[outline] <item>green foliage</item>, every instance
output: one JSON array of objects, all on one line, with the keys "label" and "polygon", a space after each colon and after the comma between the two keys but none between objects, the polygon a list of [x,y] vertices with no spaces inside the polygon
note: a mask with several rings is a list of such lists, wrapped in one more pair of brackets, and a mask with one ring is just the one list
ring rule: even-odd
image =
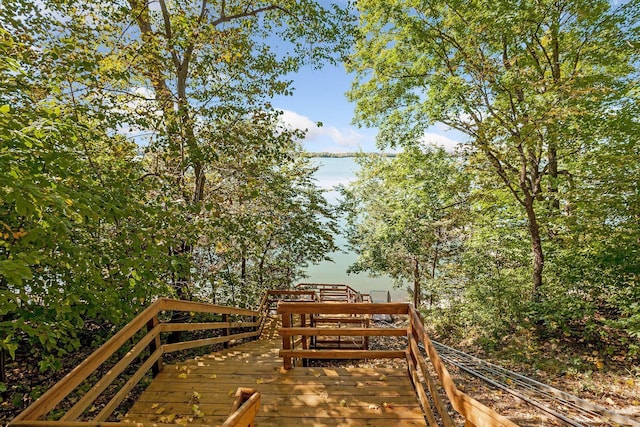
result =
[{"label": "green foliage", "polygon": [[452,157],[443,150],[433,147],[423,149],[411,148],[391,159],[374,155],[359,157],[361,169],[355,182],[342,189],[349,228],[348,236],[351,246],[360,255],[350,271],[368,271],[374,274],[389,274],[399,286],[406,282],[413,284],[414,300],[417,306],[426,296],[431,306],[457,292],[456,269],[452,267],[459,255],[464,236],[460,228],[463,223],[466,209],[467,182]]},{"label": "green foliage", "polygon": [[[275,6],[265,2],[158,2],[159,8],[135,0],[112,3],[7,0],[0,7],[0,347],[11,356],[30,352],[43,370],[59,368],[59,357],[88,343],[82,332],[87,325],[120,326],[157,296],[233,299],[227,289],[235,284],[239,304],[250,306],[255,295],[266,287],[289,287],[306,262],[319,262],[332,247],[333,214],[310,178],[312,172],[298,146],[304,133],[283,128],[268,100],[275,95],[293,91],[285,76],[304,65],[318,66],[327,61],[335,61],[348,45],[339,37],[349,24],[349,14],[338,8],[326,9],[311,1],[290,1]],[[286,50],[274,52],[268,39],[279,38]]]},{"label": "green foliage", "polygon": [[638,102],[639,2],[633,1],[614,8],[609,1],[568,1],[498,2],[455,1],[399,2],[358,1],[360,25],[354,54],[348,67],[357,74],[350,97],[357,102],[356,121],[381,127],[378,141],[381,146],[414,146],[433,122],[440,122],[468,135],[470,141],[464,148],[464,166],[472,180],[471,215],[461,264],[465,290],[460,299],[462,323],[479,325],[492,339],[533,324],[541,335],[597,340],[610,336],[626,346],[637,332],[638,236]]},{"label": "green foliage", "polygon": [[[37,86],[19,62],[5,62],[1,74],[2,89],[0,104],[11,106],[0,113],[0,226],[0,291],[2,298],[0,314],[1,347],[13,358],[19,347],[40,349],[47,354],[39,363],[42,369],[58,367],[57,357],[77,349],[80,344],[77,334],[87,320],[119,324],[134,314],[141,301],[156,295],[162,286],[152,279],[152,271],[157,270],[165,249],[144,232],[155,224],[148,219],[144,188],[136,185],[140,170],[135,161],[135,146],[123,138],[110,136],[71,108],[57,105],[49,99],[40,98]],[[3,30],[2,57],[18,57],[31,46],[18,44]],[[127,280],[137,270],[145,272],[136,278],[146,281],[146,286],[126,286]]]}]

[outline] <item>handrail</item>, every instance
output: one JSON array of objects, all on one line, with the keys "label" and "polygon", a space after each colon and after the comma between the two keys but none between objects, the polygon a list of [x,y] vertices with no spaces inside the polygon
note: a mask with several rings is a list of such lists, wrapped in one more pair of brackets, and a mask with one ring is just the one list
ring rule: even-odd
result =
[{"label": "handrail", "polygon": [[[156,374],[160,370],[163,354],[176,351],[219,343],[227,343],[232,340],[257,337],[260,333],[260,322],[255,321],[260,314],[256,311],[196,302],[162,298],[157,300],[138,315],[56,384],[9,423],[10,426],[22,426],[54,423],[58,425],[93,425],[104,422],[124,399],[128,393],[144,376],[150,369]],[[78,400],[74,406],[61,417],[59,421],[39,421],[82,384],[105,362],[131,340],[136,340],[124,356]],[[134,374],[92,421],[76,421],[85,411],[125,370],[147,347],[150,354]],[[164,311],[181,311],[222,315],[223,321],[187,324],[158,322],[158,314]],[[223,329],[223,335],[218,337],[186,341],[162,345],[161,334],[176,331],[193,331]],[[228,315],[250,317],[254,320],[248,322],[226,322]],[[251,328],[250,332],[230,333],[230,328]],[[146,333],[140,338],[135,338],[146,326]],[[115,425],[131,425],[126,423],[108,423]]]},{"label": "handrail", "polygon": [[[420,341],[424,346],[427,354],[436,372],[444,390],[451,404],[456,411],[465,417],[467,426],[480,426],[495,427],[499,426],[510,427],[517,427],[517,425],[505,417],[492,410],[458,389],[444,365],[426,332],[422,321],[417,311],[412,306],[410,312],[410,324],[411,328],[409,338],[413,337]],[[423,357],[418,353],[416,354],[415,349],[410,347],[409,351],[413,353],[414,357]],[[427,376],[428,372],[422,372]]]},{"label": "handrail", "polygon": [[[344,294],[346,299],[344,302],[363,302],[363,297],[361,293],[350,286],[345,284],[335,284],[313,283],[298,283],[295,288],[305,290],[315,290],[319,295],[321,301],[323,295],[330,295],[334,297]],[[333,298],[328,298],[328,300],[333,300]],[[341,302],[341,300],[335,300]]]},{"label": "handrail", "polygon": [[260,405],[260,393],[253,389],[239,387],[236,392],[230,415],[222,425],[222,427],[252,427],[255,425],[254,421]]},{"label": "handrail", "polygon": [[[320,304],[296,302],[280,302],[277,313],[282,316],[282,328],[278,331],[282,338],[282,349],[279,354],[283,359],[284,369],[293,368],[293,359],[317,358],[345,359],[368,359],[398,357],[406,357],[409,367],[409,374],[430,425],[438,425],[430,404],[433,404],[440,415],[441,424],[448,427],[454,425],[426,365],[429,360],[436,372],[448,399],[455,410],[466,419],[466,426],[515,427],[515,423],[462,392],[456,386],[425,331],[419,315],[413,306],[407,303],[340,303]],[[304,347],[308,337],[339,334],[345,336],[406,336],[408,340],[407,349],[402,351],[378,350],[314,350]],[[367,315],[382,314],[407,315],[409,321],[407,329],[355,328],[344,328],[333,330],[313,327],[311,321],[307,327],[306,317],[320,314],[347,315]],[[427,353],[426,359],[421,353],[418,344],[423,344]],[[299,325],[293,325],[293,315],[299,316]],[[426,391],[418,374],[419,370],[427,386]],[[295,349],[295,342],[302,342],[302,349]],[[301,339],[296,341],[298,335]]]},{"label": "handrail", "polygon": [[[25,410],[8,424],[13,427],[22,426],[128,426],[132,423],[105,422],[130,391],[148,371],[159,372],[164,353],[219,343],[227,343],[232,340],[258,337],[261,333],[276,296],[289,298],[289,302],[278,302],[277,311],[282,317],[282,328],[278,331],[283,340],[283,348],[280,352],[286,369],[290,369],[292,358],[407,358],[409,374],[430,425],[437,425],[431,405],[439,412],[442,424],[446,426],[453,425],[429,371],[427,360],[431,362],[445,393],[453,408],[464,417],[468,426],[512,427],[516,424],[462,392],[456,386],[425,331],[421,318],[413,306],[407,303],[340,303],[294,302],[290,299],[308,298],[317,302],[316,291],[298,289],[294,291],[269,291],[264,294],[257,311],[208,304],[162,298],[154,302]],[[311,350],[305,347],[308,337],[315,337],[321,334],[351,336],[407,336],[408,344],[406,350]],[[408,316],[409,326],[405,329],[389,329],[356,327],[333,330],[313,327],[311,322],[307,326],[306,317],[319,314],[350,315],[391,314]],[[101,378],[57,421],[41,420],[89,378],[92,373],[131,340],[135,341],[127,353]],[[127,382],[92,420],[78,421],[86,409],[148,348],[149,356]],[[222,315],[222,321],[185,324],[160,322],[157,315],[164,311],[184,311]],[[223,336],[163,344],[161,338],[162,333],[222,329]],[[244,414],[257,412],[260,396],[254,393],[248,406],[240,405],[232,410],[233,414],[242,412],[242,425],[253,423]],[[251,317],[251,321],[229,322],[228,315]],[[293,344],[297,335],[303,345],[303,350],[295,350]],[[248,332],[231,333],[232,328],[252,329]],[[293,315],[299,315],[299,325],[293,325]],[[418,344],[423,344],[427,357],[423,357]],[[353,323],[352,318],[344,318],[344,324]],[[140,427],[150,424],[134,423]]]}]

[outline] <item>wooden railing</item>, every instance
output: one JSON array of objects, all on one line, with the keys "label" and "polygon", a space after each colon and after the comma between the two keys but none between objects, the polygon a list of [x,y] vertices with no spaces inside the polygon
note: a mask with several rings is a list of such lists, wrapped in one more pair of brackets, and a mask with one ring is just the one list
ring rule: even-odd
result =
[{"label": "wooden railing", "polygon": [[328,284],[306,283],[301,283],[296,285],[296,289],[301,290],[313,291],[317,292],[319,301],[322,302],[343,302],[356,303],[363,302],[363,297],[360,292],[345,284]]},{"label": "wooden railing", "polygon": [[[282,316],[282,348],[280,352],[286,369],[291,369],[295,359],[354,359],[407,358],[409,373],[429,424],[451,426],[453,422],[446,410],[445,401],[449,401],[454,409],[465,418],[467,426],[517,426],[510,421],[459,390],[451,378],[426,333],[419,315],[411,305],[404,303],[391,303],[375,304],[358,302],[318,304],[315,291],[300,289],[293,291],[270,291],[265,294],[257,311],[194,302],[160,299],[152,304],[12,421],[9,426],[112,426],[125,427],[132,423],[108,422],[112,414],[140,381],[150,372],[154,375],[161,371],[163,354],[215,344],[227,345],[232,340],[256,338],[261,334],[266,318],[277,302],[277,313]],[[308,339],[319,335],[352,336],[356,337],[387,336],[407,337],[407,347],[403,350],[319,350],[309,348]],[[407,316],[408,328],[345,328],[333,329],[312,327],[311,316],[323,314],[356,316],[381,315]],[[227,425],[234,425],[234,419],[239,419],[245,425],[251,425],[259,404],[259,393],[244,398],[240,389],[239,404],[233,408]],[[216,320],[194,323],[178,323],[160,322],[160,313],[174,311],[216,316]],[[221,330],[218,336],[169,343],[162,339],[162,334],[186,331],[206,331]],[[56,412],[54,420],[47,420],[62,402],[78,389],[84,390],[72,407],[61,415]],[[93,375],[103,363],[125,351],[100,379],[92,379]],[[102,396],[119,377],[118,389],[113,396]],[[444,391],[443,396],[432,377],[431,370],[437,375],[437,380]],[[146,423],[134,423],[138,426],[145,427]],[[305,300],[310,302],[290,302],[293,300]],[[435,413],[439,414],[439,424]],[[136,370],[134,362],[139,364]]]},{"label": "wooden railing", "polygon": [[232,405],[231,413],[227,420],[222,425],[222,427],[255,427],[255,420],[260,404],[260,393],[253,389],[245,388],[238,388],[236,392],[234,401]]},{"label": "wooden railing", "polygon": [[[445,400],[449,401],[454,409],[465,418],[466,426],[515,427],[516,424],[462,392],[456,386],[426,333],[418,312],[409,303],[337,303],[325,304],[282,302],[278,304],[277,313],[282,316],[282,326],[278,332],[282,337],[282,348],[280,352],[285,369],[292,369],[296,360],[315,359],[359,359],[406,358],[410,377],[430,426],[443,425],[447,427],[454,425],[445,405]],[[324,336],[330,334],[359,337],[407,336],[407,346],[405,350],[318,350],[310,349],[307,344],[309,340],[320,335]],[[408,318],[408,328],[349,328],[331,329],[310,327],[310,317],[322,314],[343,315],[389,315],[404,316]],[[437,376],[438,381],[445,393],[441,395],[429,369],[429,363]],[[424,347],[427,356],[424,356],[419,344]],[[436,418],[435,413],[439,414],[439,422]]]},{"label": "wooden railing", "polygon": [[[136,385],[151,371],[155,377],[162,367],[162,356],[167,353],[216,344],[227,344],[233,340],[259,337],[262,322],[261,313],[257,311],[193,302],[168,299],[160,299],[153,303],[74,369],[13,420],[10,426],[59,426],[63,425],[92,426],[103,425]],[[197,323],[165,323],[159,321],[159,314],[168,311],[179,311],[183,312],[216,315],[220,320]],[[121,375],[123,382],[127,370],[133,362],[141,359],[142,363],[126,381],[99,411],[93,410],[91,415],[84,414]],[[208,330],[221,330],[220,336],[172,343],[163,343],[161,334],[184,331],[206,331]],[[86,390],[75,404],[55,421],[47,421],[43,420],[62,402],[79,387]],[[123,349],[127,352],[97,381],[91,381],[90,377],[104,363]],[[116,423],[108,425],[130,426],[130,423]],[[230,321],[230,316],[239,317],[238,321]],[[132,341],[131,348],[124,348]]]}]

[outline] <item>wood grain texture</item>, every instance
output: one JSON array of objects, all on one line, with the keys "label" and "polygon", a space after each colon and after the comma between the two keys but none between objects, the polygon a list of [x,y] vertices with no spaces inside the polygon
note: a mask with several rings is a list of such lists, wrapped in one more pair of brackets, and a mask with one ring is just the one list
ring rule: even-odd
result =
[{"label": "wood grain texture", "polygon": [[216,353],[174,365],[166,365],[122,420],[132,423],[155,423],[163,416],[174,414],[181,417],[194,416],[192,405],[197,404],[205,417],[194,417],[192,424],[218,425],[226,421],[238,387],[252,388],[260,393],[261,402],[255,421],[257,426],[392,426],[426,426],[425,420],[410,380],[405,369],[383,368],[307,368],[297,367],[288,371],[283,369],[282,359],[278,355],[282,342],[278,335],[268,333],[278,328],[266,326],[263,338]]}]

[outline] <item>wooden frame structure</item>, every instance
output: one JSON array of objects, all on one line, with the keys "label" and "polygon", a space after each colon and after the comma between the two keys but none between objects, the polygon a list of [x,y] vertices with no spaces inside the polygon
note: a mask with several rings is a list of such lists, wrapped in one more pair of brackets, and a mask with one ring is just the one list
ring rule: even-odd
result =
[{"label": "wooden frame structure", "polygon": [[[282,319],[282,326],[279,330],[282,340],[282,348],[279,353],[286,369],[291,369],[296,359],[354,359],[405,358],[408,366],[408,374],[429,425],[454,426],[444,403],[448,400],[453,408],[465,418],[467,426],[500,426],[511,427],[515,424],[459,390],[455,385],[428,337],[418,313],[409,303],[364,303],[360,298],[342,290],[350,301],[319,303],[318,291],[310,289],[299,289],[290,291],[270,291],[264,294],[258,311],[195,302],[161,299],[153,303],[12,421],[9,426],[61,426],[84,427],[110,426],[117,427],[131,426],[131,423],[109,421],[112,414],[141,380],[151,372],[154,377],[162,368],[163,354],[216,344],[226,345],[235,340],[259,338],[271,311],[276,310]],[[407,338],[407,348],[398,350],[311,349],[308,342],[319,335],[328,336],[380,337],[394,336]],[[395,328],[351,327],[335,329],[318,327],[309,319],[322,314],[351,317],[378,315],[405,316],[408,321],[408,328]],[[240,388],[236,394],[236,400],[225,426],[240,425],[252,425],[260,403],[260,394]],[[172,323],[160,321],[162,313],[176,311],[214,315],[215,320],[195,323]],[[171,343],[161,339],[163,334],[185,331],[202,331],[221,330],[218,336]],[[67,412],[55,415],[55,420],[47,419],[61,402],[80,388],[84,392]],[[94,374],[107,360],[122,353],[106,373],[96,379]],[[126,379],[110,397],[105,394],[117,378]],[[145,427],[154,423],[134,423],[139,427]],[[94,404],[102,396],[103,405]],[[131,365],[136,361],[140,366],[136,369]]]},{"label": "wooden frame structure", "polygon": [[[168,353],[218,344],[227,347],[231,341],[259,338],[269,312],[277,301],[284,300],[291,301],[298,300],[315,301],[315,293],[311,291],[268,291],[264,295],[257,311],[203,303],[162,298],[155,301],[74,369],[15,418],[9,425],[14,426],[79,426],[86,427],[103,425],[131,426],[131,423],[108,422],[110,416],[150,371],[154,377],[162,368],[162,356]],[[179,323],[159,322],[160,313],[176,311],[198,314],[214,314],[221,320],[199,323]],[[97,414],[87,414],[88,410],[120,376],[124,377],[133,362],[142,360],[141,364]],[[220,336],[172,343],[163,343],[162,334],[177,332],[221,330]],[[64,400],[79,388],[88,389],[72,407],[56,420],[43,420]],[[119,352],[125,353],[104,375],[96,380],[91,377],[102,365]]]},{"label": "wooden frame structure", "polygon": [[[282,337],[282,348],[280,352],[285,369],[292,369],[296,359],[357,359],[406,358],[409,370],[409,374],[429,425],[434,426],[443,425],[447,427],[455,426],[444,405],[445,399],[449,401],[455,410],[465,418],[466,426],[493,426],[515,427],[516,424],[462,392],[456,386],[425,331],[422,320],[413,306],[407,303],[336,303],[326,304],[282,302],[278,304],[278,314],[282,316],[282,326],[278,332]],[[328,334],[345,335],[365,337],[380,336],[407,336],[407,346],[406,350],[318,350],[310,349],[305,344],[308,338]],[[340,315],[389,315],[404,316],[408,318],[408,325],[407,329],[385,328],[342,328],[331,331],[323,328],[307,327],[307,318],[323,314]],[[438,381],[442,386],[446,395],[442,396],[432,375],[432,369],[436,373]],[[436,418],[435,412],[439,417],[439,422]]]}]

